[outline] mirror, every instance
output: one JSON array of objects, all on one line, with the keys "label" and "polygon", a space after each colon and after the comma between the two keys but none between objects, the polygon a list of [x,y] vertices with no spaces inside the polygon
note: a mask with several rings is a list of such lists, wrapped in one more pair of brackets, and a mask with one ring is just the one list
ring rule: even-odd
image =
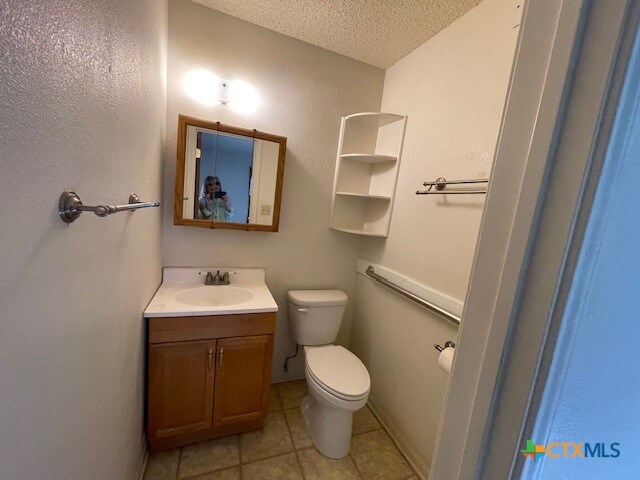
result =
[{"label": "mirror", "polygon": [[286,147],[286,137],[269,134],[179,115],[174,224],[213,228],[224,228],[278,232],[279,217]]}]

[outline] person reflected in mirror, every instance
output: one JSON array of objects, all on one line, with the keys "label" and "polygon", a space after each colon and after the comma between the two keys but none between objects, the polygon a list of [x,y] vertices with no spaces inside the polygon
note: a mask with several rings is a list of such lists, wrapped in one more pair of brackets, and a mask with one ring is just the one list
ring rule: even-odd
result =
[{"label": "person reflected in mirror", "polygon": [[232,206],[228,195],[222,188],[220,180],[215,176],[208,176],[204,179],[199,198],[199,209],[203,219],[222,222],[228,221],[232,214]]}]

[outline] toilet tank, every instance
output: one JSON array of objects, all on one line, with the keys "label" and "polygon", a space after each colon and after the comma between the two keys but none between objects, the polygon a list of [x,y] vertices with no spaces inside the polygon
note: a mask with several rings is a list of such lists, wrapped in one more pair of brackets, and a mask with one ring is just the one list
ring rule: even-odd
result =
[{"label": "toilet tank", "polygon": [[339,290],[293,290],[288,292],[289,319],[292,334],[295,342],[300,345],[323,345],[333,343],[337,338],[348,299],[347,295]]}]

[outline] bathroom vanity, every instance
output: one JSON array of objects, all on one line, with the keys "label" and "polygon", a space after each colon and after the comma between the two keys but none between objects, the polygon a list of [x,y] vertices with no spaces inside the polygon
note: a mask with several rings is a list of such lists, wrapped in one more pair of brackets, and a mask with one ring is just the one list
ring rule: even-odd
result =
[{"label": "bathroom vanity", "polygon": [[165,449],[213,438],[262,428],[268,409],[274,331],[277,306],[264,282],[264,269],[218,269],[230,272],[230,285],[204,285],[205,275],[213,269],[166,268],[163,273],[163,283],[145,312],[148,326],[147,421],[147,436],[152,451]]}]

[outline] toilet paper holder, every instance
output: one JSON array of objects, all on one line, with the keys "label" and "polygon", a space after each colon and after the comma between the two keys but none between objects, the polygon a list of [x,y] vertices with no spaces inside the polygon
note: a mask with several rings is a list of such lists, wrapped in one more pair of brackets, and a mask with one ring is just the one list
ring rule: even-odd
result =
[{"label": "toilet paper holder", "polygon": [[451,341],[447,341],[443,347],[438,344],[434,344],[434,347],[437,351],[441,352],[446,348],[450,348],[448,347],[455,348],[455,343]]}]

